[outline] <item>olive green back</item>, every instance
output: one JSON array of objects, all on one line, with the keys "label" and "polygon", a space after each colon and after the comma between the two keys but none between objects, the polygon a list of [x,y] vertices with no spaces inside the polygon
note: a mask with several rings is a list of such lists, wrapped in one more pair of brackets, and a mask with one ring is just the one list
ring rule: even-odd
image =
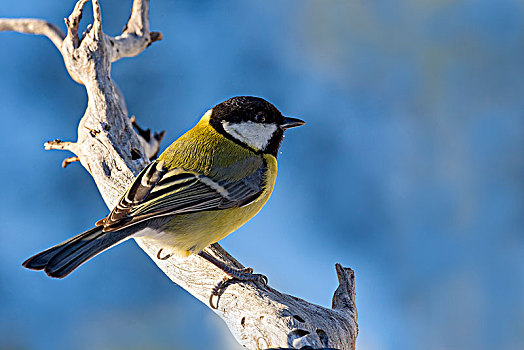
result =
[{"label": "olive green back", "polygon": [[157,158],[165,162],[165,166],[169,169],[178,168],[182,168],[189,171],[194,171],[210,177],[216,180],[224,180],[237,181],[251,174],[264,165],[264,160],[262,155],[257,154],[248,148],[240,145],[228,139],[217,132],[209,123],[209,118],[210,112],[207,112],[197,124],[197,125],[187,132],[174,142]]}]

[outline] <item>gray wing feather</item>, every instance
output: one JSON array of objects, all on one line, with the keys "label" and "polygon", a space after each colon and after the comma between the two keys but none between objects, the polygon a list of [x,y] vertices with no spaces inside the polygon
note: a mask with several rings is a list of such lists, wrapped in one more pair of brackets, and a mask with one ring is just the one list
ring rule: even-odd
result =
[{"label": "gray wing feather", "polygon": [[161,162],[153,162],[141,172],[133,184],[108,217],[96,224],[104,226],[104,231],[116,231],[134,224],[157,217],[211,210],[218,210],[247,205],[256,199],[261,193],[263,189],[265,164],[263,164],[251,174],[237,181],[229,181],[225,180],[217,181],[207,176],[179,168],[168,170],[163,167]]}]

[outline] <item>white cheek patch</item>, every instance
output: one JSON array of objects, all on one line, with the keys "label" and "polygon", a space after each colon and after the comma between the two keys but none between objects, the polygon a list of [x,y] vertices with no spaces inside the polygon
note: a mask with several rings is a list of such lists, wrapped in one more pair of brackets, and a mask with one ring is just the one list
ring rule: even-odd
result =
[{"label": "white cheek patch", "polygon": [[258,150],[264,150],[277,128],[276,124],[262,124],[248,121],[246,122],[236,123],[222,122],[223,127],[226,132],[238,140]]}]

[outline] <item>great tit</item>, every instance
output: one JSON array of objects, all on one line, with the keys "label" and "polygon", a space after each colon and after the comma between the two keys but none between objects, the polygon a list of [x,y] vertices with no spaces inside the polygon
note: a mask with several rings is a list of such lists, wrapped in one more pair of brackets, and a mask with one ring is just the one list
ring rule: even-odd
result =
[{"label": "great tit", "polygon": [[[215,264],[231,276],[248,280],[251,271],[235,270],[225,265],[202,250],[227,236],[256,215],[269,198],[273,190],[277,174],[277,154],[283,138],[284,130],[305,124],[302,120],[283,116],[277,108],[262,98],[247,96],[239,96],[226,100],[207,111],[195,126],[171,144],[158,158],[143,169],[108,216],[97,222],[95,227],[30,258],[23,263],[24,267],[36,270],[44,270],[47,275],[57,278],[65,277],[82,264],[105,250],[131,237],[142,237],[156,241],[162,248],[156,256],[162,260],[174,254],[180,256],[198,254]],[[166,251],[163,258],[160,254],[162,250]]]}]

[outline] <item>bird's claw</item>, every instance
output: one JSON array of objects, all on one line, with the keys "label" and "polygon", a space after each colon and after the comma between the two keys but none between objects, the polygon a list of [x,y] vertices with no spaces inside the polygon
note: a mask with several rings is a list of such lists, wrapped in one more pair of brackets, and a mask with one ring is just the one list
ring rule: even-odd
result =
[{"label": "bird's claw", "polygon": [[[209,301],[210,306],[214,309],[218,309],[218,301],[220,297],[224,292],[229,285],[239,281],[245,281],[258,282],[264,284],[265,288],[269,289],[268,284],[268,279],[265,275],[261,274],[256,274],[252,273],[253,269],[248,267],[240,270],[232,270],[227,273],[228,277],[225,277],[218,285],[214,287],[210,296]],[[213,301],[214,297],[218,297],[216,306]]]},{"label": "bird's claw", "polygon": [[161,250],[160,248],[157,254],[157,259],[161,260],[165,260],[169,259],[172,255],[173,254],[168,254],[163,257],[161,257],[161,253],[163,249],[162,247]]},{"label": "bird's claw", "polygon": [[259,282],[267,286],[268,282],[268,278],[265,275],[261,274],[257,274],[253,273],[253,269],[249,267],[241,270],[236,270],[235,273],[231,273],[230,276],[234,279],[241,281],[248,281]]},{"label": "bird's claw", "polygon": [[266,276],[262,274],[252,274],[252,276],[255,276],[255,281],[262,283],[265,286],[269,285],[268,284],[268,280],[267,276]]}]

